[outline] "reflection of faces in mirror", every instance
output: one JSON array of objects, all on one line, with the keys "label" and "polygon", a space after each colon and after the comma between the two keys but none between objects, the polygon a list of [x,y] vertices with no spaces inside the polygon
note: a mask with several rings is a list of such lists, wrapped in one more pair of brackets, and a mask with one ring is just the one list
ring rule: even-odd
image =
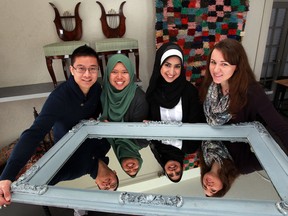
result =
[{"label": "reflection of faces in mirror", "polygon": [[199,150],[198,154],[200,161],[201,180],[202,186],[207,197],[208,196],[219,197],[223,197],[229,190],[234,181],[239,175],[239,171],[234,162],[228,150],[224,144],[220,141],[203,141],[201,147]]},{"label": "reflection of faces in mirror", "polygon": [[117,63],[111,72],[109,77],[109,81],[111,85],[115,88],[120,91],[124,89],[130,82],[130,76],[128,71],[124,65],[125,64],[118,62],[120,63]]},{"label": "reflection of faces in mirror", "polygon": [[100,190],[106,190],[115,191],[118,187],[118,181],[119,181],[115,171],[113,171],[106,176],[97,177],[95,181],[97,185]]},{"label": "reflection of faces in mirror", "polygon": [[160,71],[161,75],[162,75],[166,82],[171,83],[179,77],[181,72],[181,61],[179,57],[173,56],[168,58],[167,58],[163,64]]},{"label": "reflection of faces in mirror", "polygon": [[124,171],[130,176],[132,177],[136,176],[137,172],[138,173],[140,165],[139,167],[139,161],[135,158],[124,158],[121,163],[121,166]]},{"label": "reflection of faces in mirror", "polygon": [[219,177],[217,172],[209,171],[203,177],[202,183],[204,191],[207,197],[208,196],[212,196],[222,189],[223,187],[223,185],[221,179]]},{"label": "reflection of faces in mirror", "polygon": [[176,183],[180,181],[182,177],[183,173],[183,165],[184,155],[185,155],[183,151],[177,147],[170,145],[161,143],[160,141],[153,141],[154,143],[150,142],[150,148],[155,158],[161,166],[167,178],[173,182]]},{"label": "reflection of faces in mirror", "polygon": [[213,163],[212,167],[201,166],[203,164],[200,158],[201,179],[202,186],[206,195],[207,196],[218,197],[222,197],[230,190],[231,186],[236,178],[237,178],[239,174],[237,169],[234,164],[230,159],[222,159],[224,163],[220,166],[217,162],[213,162]]},{"label": "reflection of faces in mirror", "polygon": [[118,176],[117,176],[116,172],[112,170],[101,160],[99,160],[99,166],[97,176],[95,180],[95,182],[100,190],[109,190],[113,191],[117,190],[119,182]]},{"label": "reflection of faces in mirror", "polygon": [[174,182],[178,182],[181,179],[183,171],[181,165],[178,161],[170,160],[165,164],[164,170],[165,168],[165,173],[170,180]]}]

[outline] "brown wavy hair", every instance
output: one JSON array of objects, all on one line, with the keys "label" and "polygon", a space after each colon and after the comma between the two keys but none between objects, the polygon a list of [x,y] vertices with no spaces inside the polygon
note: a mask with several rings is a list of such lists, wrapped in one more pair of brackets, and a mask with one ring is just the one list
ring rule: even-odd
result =
[{"label": "brown wavy hair", "polygon": [[[231,186],[235,180],[240,174],[239,170],[237,168],[232,160],[228,159],[222,159],[223,164],[222,164],[221,168],[218,172],[219,177],[223,185],[223,188],[213,195],[213,197],[222,197],[230,190]],[[211,170],[211,166],[207,166],[204,160],[203,153],[201,149],[201,147],[198,151],[199,162],[200,168],[201,177],[200,179],[202,187],[203,187],[203,178],[205,174]]]},{"label": "brown wavy hair", "polygon": [[225,60],[232,65],[236,65],[236,69],[232,77],[228,80],[229,86],[229,93],[230,99],[229,108],[229,112],[233,117],[246,105],[247,101],[247,92],[248,86],[252,83],[256,82],[254,74],[249,64],[248,58],[244,48],[241,43],[234,39],[227,38],[215,44],[215,45],[211,50],[209,55],[207,59],[207,65],[205,75],[200,88],[199,92],[201,101],[204,102],[207,94],[208,89],[210,85],[213,80],[209,69],[209,65],[211,60],[211,56],[214,49],[221,51]]}]

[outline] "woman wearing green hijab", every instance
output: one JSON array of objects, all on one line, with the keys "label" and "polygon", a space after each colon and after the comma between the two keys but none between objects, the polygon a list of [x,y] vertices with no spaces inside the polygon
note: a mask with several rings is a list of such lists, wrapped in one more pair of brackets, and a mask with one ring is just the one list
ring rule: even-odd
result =
[{"label": "woman wearing green hijab", "polygon": [[[141,122],[146,119],[148,114],[148,104],[146,100],[144,91],[139,87],[138,87],[134,81],[134,68],[129,58],[122,54],[115,54],[109,58],[103,78],[103,89],[101,97],[103,111],[100,121],[123,122]],[[108,139],[122,168],[129,176],[134,177],[136,176],[142,165],[143,161],[139,152],[140,149],[148,146],[148,142],[143,140],[135,140],[115,138],[111,139]]]}]

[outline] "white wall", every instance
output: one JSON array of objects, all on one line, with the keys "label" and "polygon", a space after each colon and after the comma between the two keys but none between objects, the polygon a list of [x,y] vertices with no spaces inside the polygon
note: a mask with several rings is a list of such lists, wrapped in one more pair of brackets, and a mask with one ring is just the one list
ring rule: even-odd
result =
[{"label": "white wall", "polygon": [[[0,36],[1,45],[0,54],[0,63],[1,67],[0,72],[1,77],[0,82],[1,87],[48,82],[52,81],[46,67],[45,59],[42,47],[46,44],[60,41],[56,33],[55,27],[53,22],[54,18],[54,11],[49,4],[50,0],[28,0],[24,1],[8,0],[2,0],[0,10],[0,27],[2,30]],[[154,0],[134,0],[125,2],[124,9],[127,29],[124,37],[138,38],[140,50],[140,76],[143,82],[144,89],[146,89],[148,84],[153,64],[155,54],[154,17],[155,11]],[[260,77],[260,73],[262,65],[270,15],[273,1],[269,0],[251,0],[247,20],[243,43],[247,51],[252,68],[255,69],[256,77]],[[100,8],[95,0],[86,0],[81,3],[79,11],[81,17],[83,21],[83,35],[82,39],[90,43],[93,48],[96,40],[104,38],[101,27],[100,19],[101,13]],[[74,13],[74,7],[79,0],[62,0],[60,1],[52,1],[61,13],[68,10]],[[107,10],[112,8],[118,11],[120,5],[123,0],[99,0]],[[57,78],[64,80],[63,75],[59,60],[54,63]]]},{"label": "white wall", "polygon": [[272,9],[273,1],[269,0],[250,0],[250,11],[248,12],[246,25],[245,30],[245,35],[243,39],[242,43],[247,53],[251,67],[255,74],[257,80],[259,80],[261,75],[262,65],[264,57],[265,51],[266,42],[269,28],[270,16]]},{"label": "white wall", "polygon": [[[74,8],[79,0],[63,0],[59,1],[43,0],[28,0],[24,1],[10,0],[2,0],[0,10],[0,27],[2,30],[0,36],[1,45],[0,54],[0,65],[2,66],[0,70],[1,77],[0,82],[0,87],[48,82],[52,81],[46,67],[44,55],[42,47],[46,44],[60,41],[56,33],[55,27],[53,22],[54,18],[54,11],[48,2],[53,2],[56,6],[61,14],[67,10],[74,13]],[[154,1],[132,0],[134,1],[126,1],[124,8],[124,14],[126,17],[126,33],[123,37],[137,38],[140,46],[140,71],[142,80],[147,80],[152,66],[154,49],[155,45],[154,40]],[[101,27],[100,19],[101,11],[99,6],[95,0],[86,0],[81,2],[79,12],[83,22],[83,35],[82,39],[90,43],[93,48],[96,40],[104,38]],[[118,11],[120,5],[123,0],[100,0],[107,12],[112,8]],[[63,78],[60,62],[56,63],[56,70],[57,77]]]},{"label": "white wall", "polygon": [[[48,0],[28,0],[24,1],[8,0],[2,0],[0,10],[0,27],[2,30],[0,34],[0,87],[38,83],[49,82],[51,81],[45,62],[44,54],[42,49],[43,45],[54,42],[59,41],[53,21],[54,19],[54,11],[50,5]],[[152,71],[155,52],[154,17],[155,11],[154,0],[129,0],[124,6],[124,13],[126,17],[126,24],[127,28],[125,37],[138,38],[140,49],[140,77],[143,82],[144,89],[146,89]],[[250,10],[247,18],[245,35],[243,42],[248,54],[250,62],[256,73],[260,75],[268,28],[270,13],[272,6],[272,0],[250,0]],[[0,129],[0,147],[6,145],[18,137],[22,131],[30,125],[33,119],[32,107],[36,106],[39,112],[45,99],[32,99],[23,101],[0,103],[0,118],[2,123]],[[104,38],[102,33],[100,19],[101,13],[100,8],[95,0],[86,0],[81,3],[79,11],[83,21],[83,40],[90,42],[94,47],[94,42],[98,39]],[[66,10],[73,11],[75,6],[78,1],[72,0],[52,1],[61,13]],[[112,8],[118,11],[120,4],[123,0],[99,0],[107,10]],[[59,61],[58,64],[55,64],[57,77],[63,76]]]}]

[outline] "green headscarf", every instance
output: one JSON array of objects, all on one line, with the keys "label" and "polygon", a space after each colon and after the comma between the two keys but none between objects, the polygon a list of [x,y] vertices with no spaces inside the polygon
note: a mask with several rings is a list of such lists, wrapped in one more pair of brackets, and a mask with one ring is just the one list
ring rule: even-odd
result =
[{"label": "green headscarf", "polygon": [[121,165],[123,159],[128,158],[135,158],[138,160],[139,164],[138,172],[133,176],[130,177],[135,177],[140,170],[142,166],[143,160],[139,151],[142,148],[136,144],[134,143],[136,142],[128,139],[120,139],[109,138],[108,140],[111,145],[118,160]]},{"label": "green headscarf", "polygon": [[[118,122],[123,121],[123,118],[129,108],[130,104],[134,97],[137,86],[134,81],[134,68],[131,63],[130,59],[126,56],[122,54],[116,54],[109,58],[103,79],[103,90],[101,96],[101,100],[103,111],[101,118],[102,121],[106,119],[113,122]],[[110,84],[109,79],[111,72],[115,66],[119,62],[123,63],[127,70],[130,76],[130,83],[124,89],[120,91],[116,89]]]},{"label": "green headscarf", "polygon": [[[103,79],[103,90],[101,96],[101,100],[103,111],[102,115],[100,120],[106,120],[113,122],[122,122],[124,117],[134,97],[137,86],[134,81],[134,68],[129,58],[122,54],[115,54],[109,58]],[[140,148],[134,141],[128,139],[116,138],[108,138],[108,140],[111,145],[120,164],[123,159],[131,157],[136,158],[139,162],[139,171],[143,161],[139,152]],[[124,89],[120,91],[116,89],[110,84],[109,79],[111,72],[115,66],[119,62],[123,63],[127,70],[130,76],[130,82]]]}]

